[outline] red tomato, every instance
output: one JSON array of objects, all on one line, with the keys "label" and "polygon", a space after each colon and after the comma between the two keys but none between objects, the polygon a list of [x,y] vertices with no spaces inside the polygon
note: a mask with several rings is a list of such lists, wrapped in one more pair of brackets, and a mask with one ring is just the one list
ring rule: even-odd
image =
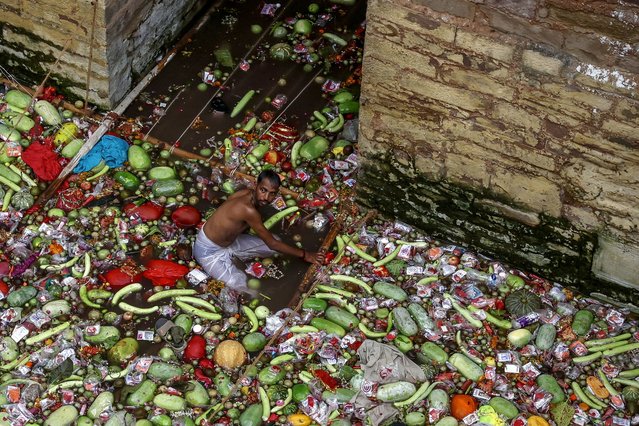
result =
[{"label": "red tomato", "polygon": [[161,218],[164,211],[164,207],[149,201],[142,204],[138,206],[133,203],[126,204],[124,208],[124,212],[130,217],[138,216],[141,220],[146,221],[150,221],[157,220]]},{"label": "red tomato", "polygon": [[198,335],[193,335],[189,341],[184,351],[183,358],[184,362],[189,362],[202,359],[206,354],[206,340],[202,336]]},{"label": "red tomato", "polygon": [[196,226],[201,220],[201,214],[198,209],[192,206],[188,205],[184,205],[177,208],[171,215],[172,220],[178,227],[183,228],[188,228]]}]

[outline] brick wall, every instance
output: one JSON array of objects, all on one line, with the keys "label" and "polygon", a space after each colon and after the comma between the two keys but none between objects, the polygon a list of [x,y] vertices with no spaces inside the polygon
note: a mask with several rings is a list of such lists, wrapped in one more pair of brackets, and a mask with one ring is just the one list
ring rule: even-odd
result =
[{"label": "brick wall", "polygon": [[595,287],[608,282],[639,288],[639,6],[624,2],[585,2],[570,0],[404,0],[392,1],[369,0],[359,141],[363,162],[359,190],[360,201],[410,221],[439,237],[461,242],[487,254],[499,256],[519,266],[563,282]]},{"label": "brick wall", "polygon": [[[0,65],[6,68],[12,75],[29,84],[38,84],[50,70],[51,81],[68,94],[83,99],[85,95],[94,6],[90,0],[0,0]],[[93,39],[92,68],[89,100],[105,108],[112,108],[120,101],[137,80],[153,66],[157,58],[204,4],[204,0],[97,0],[95,31]],[[58,65],[53,66],[59,57]]]}]

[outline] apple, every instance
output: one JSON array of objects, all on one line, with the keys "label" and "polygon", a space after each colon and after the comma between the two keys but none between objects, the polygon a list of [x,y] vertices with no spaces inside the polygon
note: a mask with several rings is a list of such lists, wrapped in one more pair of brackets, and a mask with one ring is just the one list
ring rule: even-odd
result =
[{"label": "apple", "polygon": [[264,160],[265,162],[273,165],[277,164],[279,157],[277,152],[273,150],[269,150],[265,155],[263,158],[263,162]]}]

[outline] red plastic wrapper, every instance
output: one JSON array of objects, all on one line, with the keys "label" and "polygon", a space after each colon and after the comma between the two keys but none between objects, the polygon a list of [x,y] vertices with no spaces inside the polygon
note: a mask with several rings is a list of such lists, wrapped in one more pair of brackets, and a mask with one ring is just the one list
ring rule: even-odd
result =
[{"label": "red plastic wrapper", "polygon": [[177,280],[185,276],[189,272],[189,268],[183,265],[167,260],[153,259],[145,264],[146,269],[143,273],[144,277],[152,281],[153,285],[158,286],[174,286]]}]

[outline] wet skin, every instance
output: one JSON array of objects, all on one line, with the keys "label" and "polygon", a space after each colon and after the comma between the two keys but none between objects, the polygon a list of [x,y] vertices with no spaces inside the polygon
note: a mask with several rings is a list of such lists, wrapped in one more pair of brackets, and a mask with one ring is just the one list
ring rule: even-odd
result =
[{"label": "wet skin", "polygon": [[279,186],[268,179],[264,179],[256,185],[255,189],[243,189],[231,195],[212,215],[207,221],[203,228],[206,236],[217,245],[227,248],[238,236],[249,228],[253,229],[258,237],[262,239],[269,248],[281,253],[300,258],[304,255],[304,260],[311,263],[323,263],[325,254],[307,251],[289,245],[275,238],[271,232],[264,227],[261,216],[258,209],[272,203],[279,191]]}]

